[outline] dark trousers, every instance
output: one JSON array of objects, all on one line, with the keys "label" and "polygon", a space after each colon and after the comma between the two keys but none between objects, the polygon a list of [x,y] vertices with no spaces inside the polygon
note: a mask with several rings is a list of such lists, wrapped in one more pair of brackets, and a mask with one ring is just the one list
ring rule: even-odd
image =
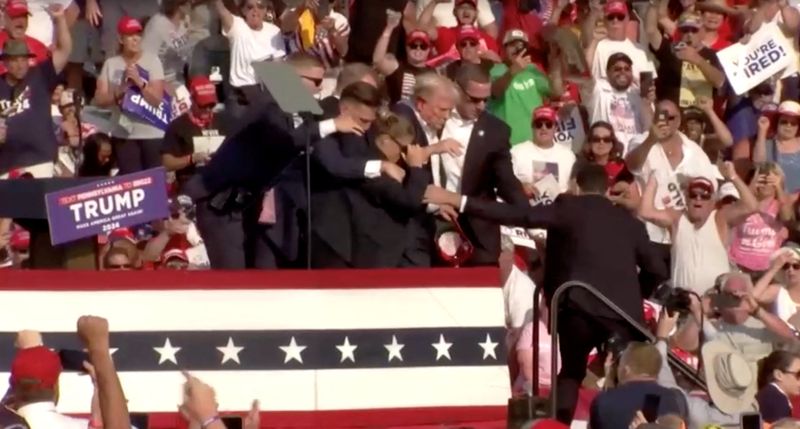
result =
[{"label": "dark trousers", "polygon": [[561,356],[561,369],[557,376],[556,419],[569,426],[573,418],[578,399],[579,389],[587,373],[587,362],[590,352],[595,348],[602,347],[608,340],[615,333],[623,343],[642,339],[636,330],[621,320],[591,315],[581,310],[565,306],[559,311],[558,320],[559,348]]},{"label": "dark trousers", "polygon": [[[663,244],[652,242],[650,242],[650,252],[657,258],[664,261],[667,268],[671,267],[671,246],[668,244]],[[659,286],[658,280],[652,278],[648,273],[641,271],[639,274],[639,282],[642,287],[643,297],[646,299],[651,297],[653,291]]]},{"label": "dark trousers", "polygon": [[333,248],[326,240],[322,238],[312,230],[311,241],[311,267],[315,269],[339,269],[350,268],[353,266],[336,251]]},{"label": "dark trousers", "polygon": [[111,138],[120,175],[128,174],[152,168],[162,166],[161,155],[162,139],[131,139]]}]

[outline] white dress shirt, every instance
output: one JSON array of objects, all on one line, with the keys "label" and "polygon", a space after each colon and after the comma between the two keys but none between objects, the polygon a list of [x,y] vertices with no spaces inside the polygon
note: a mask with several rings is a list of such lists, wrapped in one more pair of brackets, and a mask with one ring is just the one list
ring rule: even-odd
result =
[{"label": "white dress shirt", "polygon": [[[442,140],[449,139],[453,139],[460,143],[462,147],[460,156],[453,156],[449,154],[433,155],[431,160],[434,167],[434,183],[445,188],[450,191],[454,192],[461,193],[461,185],[465,158],[469,143],[470,138],[476,121],[462,118],[455,110],[451,117],[446,122],[442,134]],[[445,185],[440,183],[440,176],[437,172],[440,164],[444,170],[446,181]]]},{"label": "white dress shirt", "polygon": [[17,410],[18,414],[23,417],[31,429],[87,429],[89,421],[85,419],[80,419],[74,418],[60,414],[57,410],[54,402],[48,401],[28,404],[21,407]]}]

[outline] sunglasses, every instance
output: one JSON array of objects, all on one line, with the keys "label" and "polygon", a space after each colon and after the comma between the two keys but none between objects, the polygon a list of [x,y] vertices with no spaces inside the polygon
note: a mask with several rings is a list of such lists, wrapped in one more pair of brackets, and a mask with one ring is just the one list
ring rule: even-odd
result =
[{"label": "sunglasses", "polygon": [[410,44],[409,43],[408,48],[412,50],[427,50],[429,49],[429,45],[424,43],[413,43],[415,44]]},{"label": "sunglasses", "polygon": [[688,196],[689,201],[690,200],[698,200],[707,201],[711,200],[712,196],[711,193],[705,192],[690,192]]},{"label": "sunglasses", "polygon": [[301,75],[301,77],[310,81],[316,86],[318,87],[322,84],[323,80],[323,78],[319,78],[307,76],[305,75]]},{"label": "sunglasses", "polygon": [[683,28],[679,28],[679,31],[683,34],[691,34],[698,33],[699,31],[699,29],[694,27],[685,27]]},{"label": "sunglasses", "polygon": [[534,127],[537,129],[541,128],[552,129],[554,126],[554,122],[545,120],[537,120],[539,121],[534,121]]},{"label": "sunglasses", "polygon": [[782,372],[786,374],[792,375],[797,378],[800,378],[800,370],[794,372],[786,370],[779,370]]},{"label": "sunglasses", "polygon": [[484,103],[488,101],[488,97],[475,97],[469,94],[465,91],[463,91],[464,94],[472,104],[479,104]]},{"label": "sunglasses", "polygon": [[609,136],[592,136],[590,140],[593,143],[613,143],[613,139]]},{"label": "sunglasses", "polygon": [[795,262],[791,263],[786,263],[783,267],[784,270],[788,270],[790,268],[793,270],[797,271],[800,270],[800,262]]},{"label": "sunglasses", "polygon": [[798,126],[798,121],[794,120],[781,119],[779,122],[779,125],[785,125],[794,126]]},{"label": "sunglasses", "polygon": [[133,268],[132,264],[107,264],[105,269],[112,270],[116,270],[131,269]]},{"label": "sunglasses", "polygon": [[475,40],[465,40],[460,42],[459,41],[458,45],[460,48],[469,47],[474,47],[478,46],[479,42]]},{"label": "sunglasses", "polygon": [[626,18],[626,16],[622,14],[610,14],[612,15],[607,15],[606,18],[609,21],[624,21]]}]

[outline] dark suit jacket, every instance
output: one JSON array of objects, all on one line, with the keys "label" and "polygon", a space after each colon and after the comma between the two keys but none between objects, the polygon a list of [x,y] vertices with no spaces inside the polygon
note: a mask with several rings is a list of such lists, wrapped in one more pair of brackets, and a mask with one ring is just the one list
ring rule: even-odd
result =
[{"label": "dark suit jacket", "polygon": [[[501,120],[485,111],[476,121],[466,149],[461,186],[461,193],[466,196],[487,199],[495,199],[499,195],[504,201],[522,208],[530,205],[523,191],[522,186],[514,174],[510,152],[510,128]],[[462,214],[458,220],[467,237],[474,244],[475,251],[466,265],[496,265],[500,254],[500,238],[499,225],[495,222]],[[423,129],[410,106],[399,102],[395,108],[395,112],[411,121],[416,131],[417,142],[424,146],[429,145]],[[441,175],[432,170],[431,174]]]},{"label": "dark suit jacket", "polygon": [[765,386],[757,393],[756,397],[759,407],[759,411],[764,422],[773,423],[784,418],[792,417],[792,409],[790,405],[789,398],[771,383]]},{"label": "dark suit jacket", "polygon": [[402,185],[391,178],[381,177],[364,181],[356,188],[347,189],[347,197],[352,209],[353,234],[352,259],[354,268],[391,268],[405,266],[430,266],[430,252],[418,252],[416,235],[408,233],[420,227],[416,223],[416,218],[426,211],[422,199],[430,178],[427,170],[423,168],[406,168],[407,174]]},{"label": "dark suit jacket", "polygon": [[[652,285],[638,285],[637,265],[644,273],[649,273],[657,284],[668,278],[668,268],[664,262],[653,255],[644,224],[623,208],[614,205],[610,200],[600,195],[561,195],[551,205],[531,207],[524,209],[505,204],[470,197],[465,207],[466,214],[492,220],[501,224],[526,227],[547,229],[547,257],[545,261],[544,293],[549,302],[557,288],[567,281],[576,280],[585,282],[593,286],[636,320],[643,321],[642,297],[650,295]],[[574,289],[561,305],[579,309],[593,315],[618,318],[614,313],[584,291]]]},{"label": "dark suit jacket", "polygon": [[320,100],[319,104],[323,111],[322,117],[326,119],[330,118],[334,118],[338,116],[340,112],[339,103],[339,98],[332,95],[321,100]]}]

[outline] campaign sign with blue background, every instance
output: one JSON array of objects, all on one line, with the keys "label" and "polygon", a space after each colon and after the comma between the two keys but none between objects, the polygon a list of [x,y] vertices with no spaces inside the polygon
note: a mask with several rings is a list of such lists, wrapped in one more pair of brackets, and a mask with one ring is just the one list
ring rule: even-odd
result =
[{"label": "campaign sign with blue background", "polygon": [[166,175],[164,167],[160,167],[131,174],[104,179],[99,181],[46,194],[46,206],[52,244],[57,245],[88,237],[111,232],[115,229],[137,225],[168,217],[169,212],[166,183]]},{"label": "campaign sign with blue background", "polygon": [[[121,108],[122,111],[137,117],[162,130],[165,130],[172,119],[172,98],[165,90],[162,101],[159,106],[151,106],[145,99],[140,89],[132,85],[128,85],[123,97]],[[149,73],[144,69],[136,65],[139,74],[145,82],[149,82]]]}]

